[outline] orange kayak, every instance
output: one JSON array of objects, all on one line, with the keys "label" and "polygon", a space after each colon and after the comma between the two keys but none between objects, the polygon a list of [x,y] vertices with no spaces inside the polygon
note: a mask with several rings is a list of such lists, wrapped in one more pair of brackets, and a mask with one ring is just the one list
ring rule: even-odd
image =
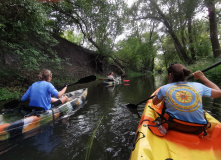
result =
[{"label": "orange kayak", "polygon": [[[156,119],[159,115],[152,109],[150,107],[154,108],[156,110],[162,108],[163,103],[156,106],[152,104],[152,99],[147,101],[144,111],[137,129],[134,144],[134,148],[131,153],[130,160],[221,160],[221,123],[213,117],[207,112],[206,115],[207,120],[211,123],[211,127],[207,131],[207,136],[200,137],[197,135],[183,133],[176,131],[168,130],[165,136],[160,137],[152,133],[148,126],[150,122]],[[159,89],[153,93],[153,95],[157,93]]]}]

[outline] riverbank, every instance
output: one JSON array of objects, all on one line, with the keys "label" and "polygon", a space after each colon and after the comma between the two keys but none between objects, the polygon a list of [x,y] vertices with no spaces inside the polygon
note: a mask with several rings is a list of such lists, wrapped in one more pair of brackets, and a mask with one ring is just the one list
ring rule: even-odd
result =
[{"label": "riverbank", "polygon": [[[0,87],[1,85],[0,94],[0,101],[6,101],[12,99],[20,99],[21,97],[31,84],[38,80],[37,77],[39,71],[18,70],[14,67],[13,66],[11,67],[1,64],[0,79]],[[89,75],[95,75],[99,78],[100,77],[104,77],[105,75],[108,71],[107,70],[103,72],[97,72],[95,68],[86,66],[80,66],[75,63],[77,62],[72,61],[72,65],[67,65],[66,63],[60,68],[53,67],[49,67],[50,70],[52,70],[53,74],[52,84],[54,84],[56,88],[59,88],[64,85],[64,84],[77,82],[79,79]],[[221,80],[220,82],[221,76],[221,65],[219,65],[204,73],[209,79],[215,83],[220,87],[221,87]],[[219,59],[215,61],[209,60],[203,60],[199,61],[196,63],[189,66],[186,66],[193,72],[194,72],[198,70],[202,70],[220,61]],[[130,71],[127,71],[128,78],[129,77],[137,77],[144,75],[144,73],[138,73]],[[150,73],[148,74],[152,74],[155,76],[160,74],[158,73]],[[162,74],[167,74],[165,70]],[[86,59],[85,62],[87,62]]]},{"label": "riverbank", "polygon": [[57,89],[67,83],[73,83],[82,78],[86,76],[92,75],[96,75],[105,76],[111,69],[108,64],[104,61],[102,56],[95,52],[78,45],[74,43],[72,43],[65,39],[60,37],[56,37],[56,39],[59,43],[52,48],[56,54],[51,54],[53,53],[47,51],[47,47],[43,48],[43,52],[48,56],[51,61],[43,62],[37,58],[35,59],[37,68],[35,67],[31,68],[27,68],[18,55],[9,50],[6,52],[0,51],[0,101],[3,101],[11,99],[18,99],[21,97],[31,84],[38,80],[37,76],[42,69],[48,69],[52,71],[53,75],[52,83]]}]

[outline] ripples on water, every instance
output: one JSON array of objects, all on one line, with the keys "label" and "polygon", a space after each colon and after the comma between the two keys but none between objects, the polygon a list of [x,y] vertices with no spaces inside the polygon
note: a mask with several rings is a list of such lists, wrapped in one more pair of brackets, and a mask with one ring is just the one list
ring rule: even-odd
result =
[{"label": "ripples on water", "polygon": [[[114,87],[107,87],[103,86],[101,81],[97,81],[89,84],[75,86],[74,88],[69,88],[69,90],[73,90],[81,88],[88,87],[89,91],[87,99],[87,103],[71,115],[48,126],[44,130],[37,134],[28,138],[24,139],[20,136],[15,143],[14,140],[6,141],[7,144],[9,144],[8,151],[6,150],[4,154],[0,155],[0,160],[9,159],[14,159],[31,160],[29,159],[54,160],[62,159],[69,160],[84,160],[89,146],[91,144],[89,159],[92,160],[116,160],[129,159],[130,153],[132,148],[134,136],[145,104],[139,105],[137,109],[130,109],[125,106],[126,104],[131,103],[136,104],[148,98],[155,90],[157,88],[166,83],[165,78],[159,77],[155,79],[152,77],[142,77],[131,79],[128,86],[121,85]],[[216,99],[212,100],[208,98],[203,101],[205,109],[212,113],[217,119],[221,120],[220,115],[220,99]],[[90,143],[89,142],[95,130],[96,132],[93,141]],[[98,125],[102,117],[102,120],[99,126]]]}]

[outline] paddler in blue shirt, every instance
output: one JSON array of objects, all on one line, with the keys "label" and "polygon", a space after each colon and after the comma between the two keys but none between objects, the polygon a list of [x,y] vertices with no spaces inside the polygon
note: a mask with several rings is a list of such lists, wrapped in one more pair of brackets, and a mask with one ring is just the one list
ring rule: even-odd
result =
[{"label": "paddler in blue shirt", "polygon": [[[67,101],[69,101],[69,98],[65,95],[64,94],[67,88],[67,84],[61,91],[58,92],[52,84],[50,83],[52,79],[52,75],[51,71],[47,69],[43,69],[38,75],[39,81],[36,82],[32,84],[23,96],[22,95],[21,101],[24,101],[30,98],[30,101],[29,106],[37,107],[41,107],[39,109],[49,110],[52,107],[54,107],[64,103]],[[56,97],[58,98],[53,98],[51,97],[52,95]]]}]

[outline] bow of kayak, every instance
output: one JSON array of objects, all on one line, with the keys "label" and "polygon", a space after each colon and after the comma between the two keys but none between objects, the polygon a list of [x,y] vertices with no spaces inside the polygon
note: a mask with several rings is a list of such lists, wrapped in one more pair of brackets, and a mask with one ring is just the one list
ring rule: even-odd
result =
[{"label": "bow of kayak", "polygon": [[183,133],[176,131],[168,130],[166,136],[160,137],[152,133],[148,127],[149,121],[147,120],[154,121],[159,115],[152,109],[150,107],[155,108],[159,108],[163,107],[159,105],[154,106],[152,100],[148,100],[138,126],[134,143],[134,148],[131,153],[130,160],[221,160],[221,126],[220,122],[213,117],[207,112],[206,115],[207,120],[211,123],[211,127],[207,131],[207,136],[200,137],[197,135]]}]

